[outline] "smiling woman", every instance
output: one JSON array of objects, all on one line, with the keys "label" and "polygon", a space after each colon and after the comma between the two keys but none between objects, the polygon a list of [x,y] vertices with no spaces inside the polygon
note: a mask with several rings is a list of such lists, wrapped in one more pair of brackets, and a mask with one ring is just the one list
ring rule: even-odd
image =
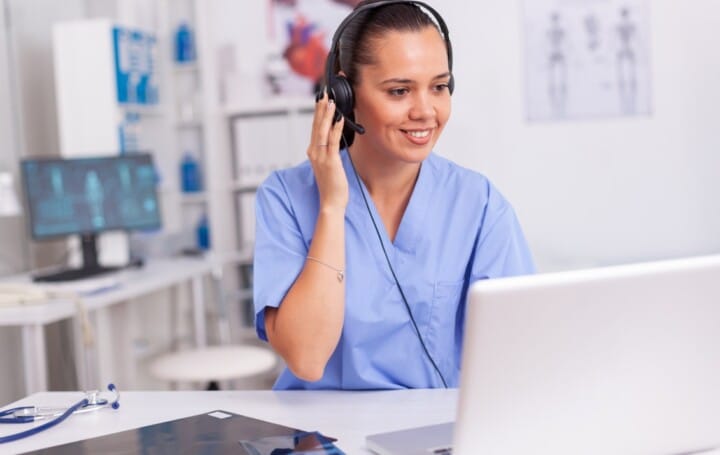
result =
[{"label": "smiling woman", "polygon": [[355,165],[366,167],[368,161],[377,164],[385,162],[390,165],[397,161],[418,164],[429,155],[450,116],[451,104],[448,86],[449,75],[447,59],[442,38],[434,28],[427,27],[417,32],[392,31],[385,35],[382,51],[377,53],[375,64],[361,66],[354,89],[356,96],[356,120],[367,128],[368,134],[357,136],[354,150],[359,150]]},{"label": "smiling woman", "polygon": [[433,149],[450,116],[453,87],[452,52],[447,27],[438,12],[420,1],[362,1],[337,29],[326,67],[326,90],[319,94],[305,164],[273,173],[258,189],[254,287],[257,333],[284,358],[288,366],[275,384],[278,389],[369,389],[457,387],[467,290],[472,281],[534,272],[532,258],[512,207],[485,177],[434,154]]}]

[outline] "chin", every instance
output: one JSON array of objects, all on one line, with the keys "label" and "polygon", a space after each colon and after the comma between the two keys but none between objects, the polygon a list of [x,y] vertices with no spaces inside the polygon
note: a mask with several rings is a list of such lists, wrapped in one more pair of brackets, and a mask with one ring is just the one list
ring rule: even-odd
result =
[{"label": "chin", "polygon": [[432,151],[435,145],[436,140],[422,146],[409,144],[404,144],[394,147],[395,155],[402,160],[411,163],[420,163],[426,159]]},{"label": "chin", "polygon": [[395,149],[410,162],[420,162],[427,158],[433,149],[442,130],[441,128],[434,128],[431,132],[429,137],[418,139],[408,138],[406,134],[401,134],[400,140],[395,143],[396,148]]}]

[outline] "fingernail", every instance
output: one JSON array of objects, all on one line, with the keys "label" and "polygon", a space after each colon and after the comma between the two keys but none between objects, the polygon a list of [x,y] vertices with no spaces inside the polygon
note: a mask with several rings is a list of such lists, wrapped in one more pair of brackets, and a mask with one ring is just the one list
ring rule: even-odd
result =
[{"label": "fingernail", "polygon": [[334,100],[333,99],[329,99],[328,102],[328,104],[334,104]]}]

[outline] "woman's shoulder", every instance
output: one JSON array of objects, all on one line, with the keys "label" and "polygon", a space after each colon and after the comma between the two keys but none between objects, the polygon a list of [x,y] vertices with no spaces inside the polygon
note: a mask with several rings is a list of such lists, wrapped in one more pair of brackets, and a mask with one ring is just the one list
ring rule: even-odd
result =
[{"label": "woman's shoulder", "polygon": [[295,166],[272,171],[258,187],[258,192],[269,191],[276,191],[281,190],[288,194],[296,194],[305,190],[311,190],[316,186],[312,167],[307,159]]},{"label": "woman's shoulder", "polygon": [[486,195],[492,190],[493,186],[489,179],[483,173],[462,166],[449,159],[436,154],[437,153],[431,153],[426,160],[432,171],[439,186],[460,192],[458,194],[465,194],[468,192],[477,195],[479,192]]}]

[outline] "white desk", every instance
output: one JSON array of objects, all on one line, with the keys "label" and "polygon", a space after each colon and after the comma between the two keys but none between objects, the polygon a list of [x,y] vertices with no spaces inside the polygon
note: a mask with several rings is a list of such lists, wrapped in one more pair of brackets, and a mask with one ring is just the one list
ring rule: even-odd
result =
[{"label": "white desk", "polygon": [[[304,391],[273,392],[269,391],[161,392],[121,392],[120,410],[105,409],[92,413],[73,416],[57,426],[29,438],[0,446],[0,452],[17,453],[34,450],[140,427],[220,409],[308,431],[319,431],[326,435],[338,438],[336,445],[349,455],[370,453],[365,447],[365,437],[370,434],[453,421],[455,417],[457,389],[431,389],[370,392]],[[33,395],[11,405],[67,406],[82,398],[82,394],[69,392],[47,392]],[[1,425],[0,435],[12,434],[28,427],[23,425]]]},{"label": "white desk", "polygon": [[[182,285],[189,282],[193,307],[195,344],[203,347],[206,342],[206,335],[202,278],[213,270],[219,264],[216,259],[183,258],[175,258],[149,261],[143,268],[123,270],[115,275],[120,283],[119,287],[93,295],[82,297],[82,301],[88,312],[108,307],[115,304],[153,292]],[[75,318],[77,311],[75,299],[55,299],[39,304],[4,307],[0,307],[0,326],[20,326],[22,331],[25,389],[27,394],[47,390],[47,372],[44,331],[45,325],[64,319]],[[29,282],[29,277],[24,277],[25,282]]]}]

